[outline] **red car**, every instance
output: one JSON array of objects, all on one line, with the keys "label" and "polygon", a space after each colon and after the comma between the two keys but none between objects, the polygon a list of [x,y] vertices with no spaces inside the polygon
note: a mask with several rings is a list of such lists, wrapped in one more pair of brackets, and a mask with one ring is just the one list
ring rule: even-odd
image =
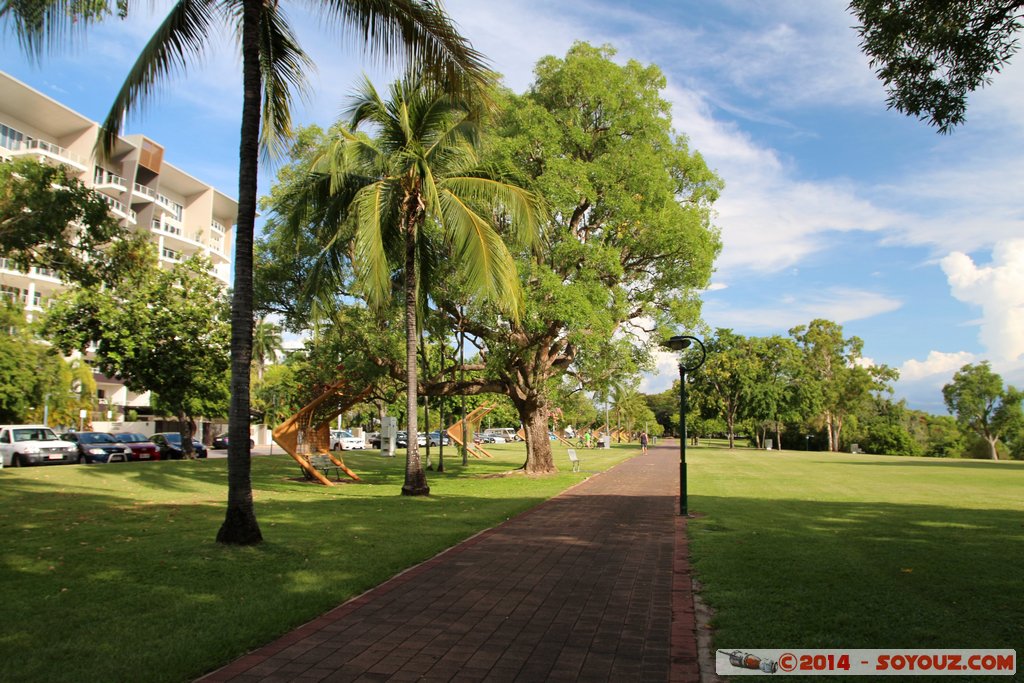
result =
[{"label": "red car", "polygon": [[160,452],[158,446],[142,433],[119,433],[113,435],[115,439],[129,446],[132,450],[131,461],[160,460]]}]

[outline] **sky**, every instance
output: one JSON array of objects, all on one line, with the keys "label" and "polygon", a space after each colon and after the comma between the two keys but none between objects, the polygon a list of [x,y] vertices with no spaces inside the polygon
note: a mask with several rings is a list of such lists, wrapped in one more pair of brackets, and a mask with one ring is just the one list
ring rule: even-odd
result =
[{"label": "sky", "polygon": [[[894,395],[916,408],[944,414],[940,389],[963,364],[988,360],[1009,383],[1024,385],[1024,105],[1024,58],[1020,58],[969,99],[967,122],[948,136],[886,107],[884,90],[864,57],[845,0],[561,0],[449,0],[444,4],[461,31],[518,93],[530,88],[535,62],[545,55],[563,56],[575,40],[614,46],[617,60],[659,65],[668,80],[663,96],[672,104],[673,126],[726,182],[714,219],[724,245],[704,301],[703,317],[710,329],[726,327],[745,335],[787,334],[789,329],[818,317],[833,320],[864,341],[864,356],[901,371]],[[231,35],[212,37],[213,50],[186,73],[174,75],[148,104],[128,119],[125,133],[142,133],[166,147],[166,160],[232,196],[237,196],[238,121],[241,103],[239,61]],[[94,28],[83,45],[30,62],[9,33],[0,33],[0,69],[92,119],[102,120],[136,55],[162,16],[143,12],[125,21],[112,20]],[[383,84],[391,75],[352,47],[343,35],[302,13],[297,5],[289,12],[301,43],[317,64],[308,97],[297,104],[295,122],[327,125],[336,119],[364,73]],[[659,353],[655,371],[643,378],[642,392],[664,391],[678,375],[673,356]],[[275,168],[261,168],[260,192],[268,192]]]}]

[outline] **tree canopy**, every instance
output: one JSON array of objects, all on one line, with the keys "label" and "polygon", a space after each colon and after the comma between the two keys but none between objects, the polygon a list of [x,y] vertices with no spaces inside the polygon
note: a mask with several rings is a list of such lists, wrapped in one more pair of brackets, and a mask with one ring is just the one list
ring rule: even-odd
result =
[{"label": "tree canopy", "polygon": [[998,459],[997,442],[1008,433],[1019,430],[1024,424],[1024,414],[1021,407],[1024,393],[1011,386],[1004,386],[1002,378],[992,371],[988,362],[984,361],[977,364],[968,364],[962,367],[942,390],[945,404],[960,424],[987,442],[991,459]]},{"label": "tree canopy", "polygon": [[180,419],[185,453],[191,453],[192,417],[222,415],[226,412],[229,335],[226,298],[221,285],[208,271],[209,264],[197,256],[166,270],[158,268],[152,250],[151,260],[135,268],[118,286],[75,288],[59,297],[44,320],[44,334],[63,352],[95,350],[91,363],[107,375],[123,380],[128,388],[137,392],[151,391],[157,394],[157,403]]},{"label": "tree canopy", "polygon": [[1018,35],[1024,18],[1024,0],[851,0],[849,7],[860,22],[858,30],[862,40],[861,46],[888,91],[888,107],[927,121],[944,134],[964,121],[969,93],[991,82],[991,74],[998,73],[1019,49]]},{"label": "tree canopy", "polygon": [[64,166],[48,164],[31,158],[17,158],[10,161],[0,160],[0,258],[9,259],[15,267],[26,270],[30,267],[46,269],[67,282],[90,284],[115,281],[124,267],[123,260],[132,258],[128,244],[114,244],[128,235],[109,211],[109,207],[102,197],[88,188]]}]

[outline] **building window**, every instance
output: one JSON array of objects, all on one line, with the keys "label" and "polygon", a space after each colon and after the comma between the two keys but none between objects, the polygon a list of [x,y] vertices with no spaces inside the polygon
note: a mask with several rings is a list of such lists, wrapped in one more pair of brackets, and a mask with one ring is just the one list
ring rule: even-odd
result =
[{"label": "building window", "polygon": [[19,288],[10,286],[8,285],[0,284],[0,296],[11,301],[23,301],[22,296],[22,292]]},{"label": "building window", "polygon": [[161,252],[162,256],[170,260],[177,261],[181,260],[181,254],[177,251],[174,250],[167,247],[163,247]]},{"label": "building window", "polygon": [[0,123],[0,147],[4,147],[13,151],[21,149],[24,136],[21,132]]}]

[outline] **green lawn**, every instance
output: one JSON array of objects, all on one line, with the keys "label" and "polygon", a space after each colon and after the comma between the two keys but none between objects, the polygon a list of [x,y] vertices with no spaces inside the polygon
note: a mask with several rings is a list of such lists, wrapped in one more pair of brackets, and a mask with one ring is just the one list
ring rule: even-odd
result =
[{"label": "green lawn", "polygon": [[690,522],[691,554],[705,601],[715,609],[716,648],[1015,648],[1021,654],[1024,636],[1024,463],[950,460],[862,455],[690,448],[687,452],[691,512],[699,516]]},{"label": "green lawn", "polygon": [[[0,681],[184,681],[217,667],[475,533],[539,503],[590,475],[565,472],[546,477],[487,477],[522,465],[525,447],[511,444],[489,447],[496,460],[472,460],[465,471],[453,450],[446,449],[446,474],[427,472],[433,495],[427,498],[400,497],[405,453],[388,460],[374,454],[346,454],[345,460],[365,481],[329,488],[298,481],[299,467],[287,456],[256,457],[252,463],[255,498],[265,543],[255,548],[224,548],[213,542],[224,512],[226,460],[0,469],[0,566],[3,570],[0,609]],[[584,471],[603,470],[636,452],[637,446],[581,453]],[[564,448],[555,447],[556,463],[569,470]]]},{"label": "green lawn", "polygon": [[[346,454],[346,460],[366,482],[325,488],[297,481],[298,468],[287,456],[256,457],[253,470],[257,512],[267,541],[258,548],[222,548],[212,541],[223,515],[225,464],[223,460],[0,470],[0,559],[3,575],[0,627],[0,681],[184,681],[211,670],[470,535],[514,515],[635,452],[636,446],[580,451],[585,473],[535,478],[490,476],[522,464],[522,445],[496,445],[496,461],[473,460],[466,472],[448,450],[445,474],[428,473],[433,495],[426,499],[399,496],[404,459]],[[715,608],[716,646],[726,648],[1017,647],[1024,645],[1024,464],[695,448],[689,448],[690,510],[703,516],[691,521],[692,554],[705,599]],[[564,448],[556,448],[556,463],[567,465]]]}]

